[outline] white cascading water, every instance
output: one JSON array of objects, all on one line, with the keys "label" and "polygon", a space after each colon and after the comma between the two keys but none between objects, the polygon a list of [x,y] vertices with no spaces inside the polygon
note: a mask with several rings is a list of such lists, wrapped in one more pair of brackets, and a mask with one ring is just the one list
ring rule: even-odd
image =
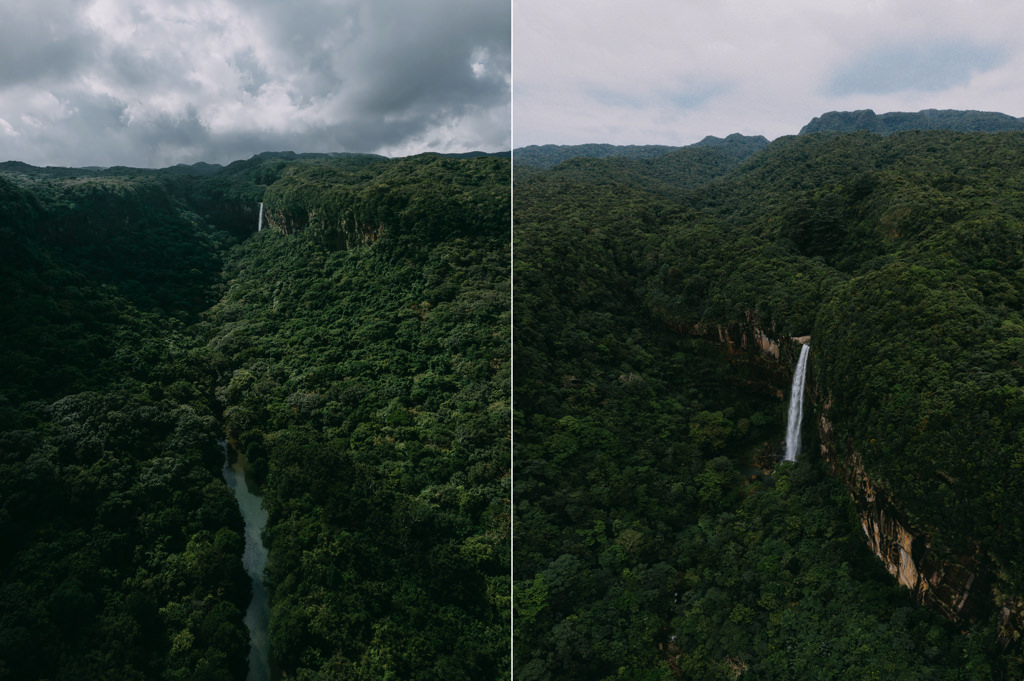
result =
[{"label": "white cascading water", "polygon": [[258,224],[258,232],[262,230],[263,212],[263,202],[260,202],[260,206]]},{"label": "white cascading water", "polygon": [[800,448],[800,435],[803,412],[803,396],[810,345],[805,343],[801,349],[792,384],[787,427],[785,461],[795,461]]},{"label": "white cascading water", "polygon": [[252,579],[253,596],[243,621],[250,631],[250,647],[248,681],[270,681],[269,650],[269,599],[263,579],[268,554],[262,542],[262,533],[266,525],[268,514],[262,506],[262,499],[248,490],[244,467],[240,462],[229,466],[227,459],[227,442],[221,442],[225,453],[224,479],[234,492],[244,521],[245,533],[245,546],[242,558],[243,566]]}]

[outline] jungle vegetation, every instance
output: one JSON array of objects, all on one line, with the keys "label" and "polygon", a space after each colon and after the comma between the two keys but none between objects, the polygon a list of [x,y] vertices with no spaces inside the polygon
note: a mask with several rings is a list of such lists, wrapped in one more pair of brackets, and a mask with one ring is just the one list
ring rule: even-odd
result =
[{"label": "jungle vegetation", "polygon": [[[242,679],[246,672],[248,579],[241,569],[242,523],[221,473],[225,454],[247,458],[269,511],[272,656],[277,674],[298,679],[492,679],[590,679],[1013,679],[1024,673],[1020,641],[997,642],[998,608],[955,623],[917,604],[868,550],[848,492],[819,458],[816,419],[825,410],[843,439],[840,457],[856,452],[873,482],[938,551],[974,557],[994,578],[993,602],[1014,611],[1024,590],[1022,495],[1024,134],[904,130],[890,135],[826,132],[762,141],[737,135],[644,158],[571,158],[548,168],[517,164],[512,248],[508,159],[268,153],[223,167],[64,169],[0,163],[0,474],[0,679]],[[713,330],[755,324],[777,338],[812,336],[811,382],[805,451],[798,464],[778,463],[792,346],[783,343],[778,367],[766,367],[724,347]],[[515,335],[511,353],[510,260],[515,255]],[[515,604],[510,601],[513,491]],[[260,200],[268,228],[254,234]]]},{"label": "jungle vegetation", "polygon": [[[242,618],[251,593],[242,565],[242,521],[222,474],[225,439],[232,457],[246,454],[270,514],[271,651],[275,673],[298,679],[475,679],[508,676],[510,592],[509,514],[510,358],[509,160],[487,156],[459,159],[430,154],[398,160],[372,156],[274,153],[220,167],[202,164],[157,170],[37,168],[12,162],[0,166],[0,528],[0,679],[244,679],[249,642]],[[265,230],[255,233],[261,199],[269,217]]]},{"label": "jungle vegetation", "polygon": [[[780,138],[762,149],[695,164],[692,146],[652,160],[574,159],[548,169],[517,168],[515,179],[515,666],[517,679],[1000,679],[1021,677],[1024,660],[1019,642],[996,644],[1000,604],[1013,609],[1023,591],[1024,481],[1021,429],[1024,403],[1024,269],[1024,134],[909,131],[890,135],[822,133]],[[841,439],[840,458],[857,452],[869,477],[937,551],[972,556],[999,581],[988,612],[954,623],[915,603],[868,549],[849,493],[818,456],[817,419],[824,407]],[[778,463],[794,352],[787,338],[811,335],[811,404],[805,422],[805,452],[796,464]],[[761,327],[781,342],[785,379],[773,378],[723,346],[713,329]]]}]

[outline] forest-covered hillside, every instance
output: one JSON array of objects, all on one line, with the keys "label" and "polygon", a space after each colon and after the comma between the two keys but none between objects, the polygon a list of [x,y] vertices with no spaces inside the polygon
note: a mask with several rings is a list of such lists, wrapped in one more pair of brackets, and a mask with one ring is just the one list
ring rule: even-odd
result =
[{"label": "forest-covered hillside", "polygon": [[[265,154],[221,168],[203,164],[158,170],[36,168],[11,162],[0,167],[0,458],[0,593],[0,679],[243,679],[247,674],[248,634],[242,620],[252,587],[242,568],[242,520],[221,472],[226,439],[231,457],[246,456],[268,509],[271,658],[275,674],[295,678],[500,678],[507,674],[509,629],[509,161],[491,157],[461,159],[429,155],[393,160],[363,155]],[[260,199],[268,212],[264,231],[255,234]],[[355,218],[362,238],[338,240]]]},{"label": "forest-covered hillside", "polygon": [[945,130],[963,132],[1003,132],[1024,130],[1024,119],[996,112],[927,109],[917,112],[890,112],[878,114],[869,109],[854,111],[832,111],[815,118],[802,128],[799,134],[806,134],[818,132],[850,132],[865,131],[885,135],[903,131],[918,130]]},{"label": "forest-covered hillside", "polygon": [[549,168],[571,158],[598,158],[621,157],[637,159],[642,158],[657,158],[679,148],[665,145],[621,145],[599,144],[559,145],[546,144],[548,145],[532,145],[514,149],[514,163],[544,168]]},{"label": "forest-covered hillside", "polygon": [[565,161],[581,158],[595,159],[654,160],[676,151],[701,147],[728,147],[733,154],[752,153],[768,145],[768,140],[762,136],[746,136],[735,133],[723,139],[710,135],[695,144],[684,147],[677,147],[662,145],[621,145],[599,144],[559,145],[534,145],[514,149],[514,160],[517,165],[549,169]]},{"label": "forest-covered hillside", "polygon": [[[650,161],[582,160],[516,173],[515,248],[516,677],[521,678],[1008,679],[1024,673],[1020,636],[1024,479],[1021,428],[1024,392],[1021,259],[1024,233],[1024,135],[916,131],[891,134],[814,134],[783,138],[703,174],[664,155],[664,174],[652,170]],[[796,464],[778,463],[791,375],[801,336],[812,338],[804,451]],[[887,519],[897,563],[886,565],[872,553],[864,533]]]}]

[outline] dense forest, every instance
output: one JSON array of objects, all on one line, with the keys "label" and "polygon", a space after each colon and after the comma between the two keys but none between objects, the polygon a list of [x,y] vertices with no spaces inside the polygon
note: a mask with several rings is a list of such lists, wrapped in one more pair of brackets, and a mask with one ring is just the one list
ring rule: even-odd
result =
[{"label": "dense forest", "polygon": [[577,145],[533,145],[515,149],[514,163],[545,168],[550,168],[564,161],[575,158],[598,158],[621,157],[636,159],[654,159],[676,150],[680,147],[661,145],[622,145],[600,144],[581,144]]},{"label": "dense forest", "polygon": [[[268,525],[271,659],[275,675],[295,679],[500,678],[508,673],[510,601],[510,347],[510,161],[487,156],[462,159],[431,154],[394,160],[368,155],[265,154],[224,167],[201,164],[158,170],[37,168],[18,163],[0,164],[0,378],[0,593],[0,679],[244,679],[250,638],[243,621],[252,586],[241,566],[243,522],[222,472],[226,456],[247,462],[270,516]],[[266,207],[264,229],[256,234],[260,200]]]},{"label": "dense forest", "polygon": [[[1024,572],[1021,551],[1024,486],[1024,324],[1021,317],[1024,288],[1024,134],[909,131],[889,135],[820,133],[780,138],[764,148],[684,148],[653,159],[574,159],[547,169],[517,166],[515,178],[515,510],[515,669],[517,679],[1014,679],[1024,673],[1020,635]],[[796,463],[780,462],[789,386],[800,345],[796,338],[810,337],[811,350],[803,451]],[[878,560],[864,534],[876,526],[906,530],[893,538],[895,564]]]},{"label": "dense forest", "polygon": [[[809,133],[773,141],[736,135],[675,149],[540,148],[539,161],[516,163],[514,222],[510,202],[511,163],[505,158],[268,153],[222,167],[67,169],[0,163],[0,504],[0,679],[243,679],[248,672],[249,634],[242,620],[253,588],[241,565],[244,527],[222,469],[228,461],[244,464],[268,511],[270,650],[274,677],[300,679],[497,679],[698,679],[1016,679],[1024,675],[1024,507],[1024,132],[887,131]],[[811,340],[803,450],[796,463],[781,461],[790,380],[801,343]]]},{"label": "dense forest", "polygon": [[[603,159],[612,158],[636,160],[653,160],[684,148],[662,145],[622,145],[600,144],[580,144],[578,145],[533,145],[515,149],[514,160],[515,164],[548,169],[571,159]],[[710,135],[690,147],[725,146],[732,153],[744,156],[767,145],[769,141],[762,136],[745,136],[735,133],[723,139]]]},{"label": "dense forest", "polygon": [[[962,132],[997,132],[1024,131],[1024,118],[1017,118],[997,112],[928,109],[916,112],[891,112],[876,114],[872,109],[852,111],[831,111],[814,118],[800,129],[799,135],[827,132],[849,133],[863,131],[884,135],[905,131],[942,130]],[[708,135],[700,141],[687,147],[659,145],[616,145],[601,143],[566,145],[532,145],[515,149],[514,160],[516,165],[549,169],[561,163],[574,159],[604,159],[653,160],[680,149],[707,146],[726,146],[736,153],[747,155],[768,145],[769,141],[762,136],[746,136],[735,133],[724,138]]]},{"label": "dense forest", "polygon": [[946,130],[964,132],[1003,132],[1024,130],[1024,119],[996,112],[927,109],[917,112],[890,112],[878,114],[869,109],[854,111],[833,111],[814,118],[800,130],[800,134],[820,132],[848,132],[865,131],[885,135],[901,131],[920,130]]}]

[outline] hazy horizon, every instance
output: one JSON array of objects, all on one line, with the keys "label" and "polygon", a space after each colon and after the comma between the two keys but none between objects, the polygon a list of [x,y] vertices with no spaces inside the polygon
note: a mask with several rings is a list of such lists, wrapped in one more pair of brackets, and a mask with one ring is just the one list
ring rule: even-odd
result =
[{"label": "hazy horizon", "polygon": [[868,3],[843,0],[825,5],[809,0],[784,0],[768,4],[740,0],[718,3],[675,3],[668,0],[639,0],[628,5],[518,0],[514,3],[514,146],[596,143],[683,146],[697,142],[707,135],[722,137],[735,133],[772,139],[796,132],[815,117],[831,111],[915,112],[926,109],[991,111],[1016,117],[1024,115],[1017,93],[1024,89],[1024,49],[1016,30],[1024,21],[1024,6],[1003,2],[987,3],[983,10],[957,0],[878,0]]}]

